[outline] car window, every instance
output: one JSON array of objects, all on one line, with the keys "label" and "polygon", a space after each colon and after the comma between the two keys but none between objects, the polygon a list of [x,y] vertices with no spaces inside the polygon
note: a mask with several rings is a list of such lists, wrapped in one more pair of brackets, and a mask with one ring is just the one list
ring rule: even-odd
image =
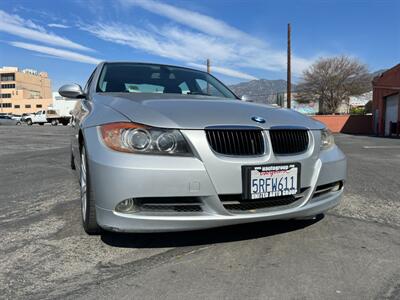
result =
[{"label": "car window", "polygon": [[214,77],[205,72],[190,69],[186,68],[152,64],[132,63],[109,63],[104,65],[100,75],[96,90],[103,93],[148,93],[171,94],[214,96],[233,99],[238,99],[230,90]]}]

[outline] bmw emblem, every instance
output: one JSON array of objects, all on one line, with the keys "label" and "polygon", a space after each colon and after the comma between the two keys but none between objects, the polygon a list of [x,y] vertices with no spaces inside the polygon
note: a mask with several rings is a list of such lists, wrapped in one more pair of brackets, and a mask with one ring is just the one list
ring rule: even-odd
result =
[{"label": "bmw emblem", "polygon": [[256,122],[259,123],[265,123],[265,119],[264,119],[261,117],[257,116],[253,116],[251,119]]}]

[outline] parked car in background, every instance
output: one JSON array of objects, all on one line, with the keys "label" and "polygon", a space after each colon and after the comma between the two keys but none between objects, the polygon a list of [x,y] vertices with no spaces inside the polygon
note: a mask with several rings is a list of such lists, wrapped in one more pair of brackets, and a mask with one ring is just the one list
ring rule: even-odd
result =
[{"label": "parked car in background", "polygon": [[84,230],[90,234],[98,233],[101,228],[113,231],[136,232],[177,231],[199,229],[266,220],[308,218],[313,217],[337,205],[342,196],[346,173],[346,158],[340,149],[336,146],[332,135],[323,124],[294,111],[240,100],[223,84],[210,74],[192,69],[158,64],[105,62],[98,65],[90,77],[84,89],[74,83],[60,88],[59,93],[64,97],[80,99],[73,112],[71,147],[71,167],[77,167],[80,181],[81,211]]},{"label": "parked car in background", "polygon": [[45,111],[42,111],[42,110],[35,113],[29,114],[28,115],[24,117],[24,121],[28,124],[26,125],[31,125],[36,124],[43,125],[48,122],[47,121]]},{"label": "parked car in background", "polygon": [[58,110],[52,109],[48,109],[46,112],[46,118],[48,123],[51,123],[51,125],[56,126],[59,124],[61,124],[65,126],[69,124],[72,116],[71,115],[69,112],[62,112]]},{"label": "parked car in background", "polygon": [[5,115],[0,115],[0,125],[21,125],[21,121],[12,117],[13,116]]},{"label": "parked car in background", "polygon": [[23,118],[25,122],[29,125],[37,124],[42,125],[47,124],[45,123],[50,123],[54,126],[61,124],[65,126],[68,125],[71,119],[71,115],[69,114],[67,115],[63,115],[59,114],[56,110],[52,109],[47,109],[49,110],[42,110],[37,112],[33,114],[28,115]]}]

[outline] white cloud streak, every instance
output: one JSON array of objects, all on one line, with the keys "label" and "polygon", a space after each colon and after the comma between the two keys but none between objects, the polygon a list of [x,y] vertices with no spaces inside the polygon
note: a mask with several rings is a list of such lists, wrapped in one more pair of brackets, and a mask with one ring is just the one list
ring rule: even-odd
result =
[{"label": "white cloud streak", "polygon": [[234,59],[238,56],[235,53],[234,45],[230,45],[225,43],[221,43],[213,37],[202,34],[184,30],[176,27],[167,26],[160,28],[151,27],[147,30],[128,25],[115,23],[107,24],[99,23],[93,26],[86,26],[81,28],[104,40],[129,46],[139,50],[144,50],[149,53],[164,57],[187,62],[201,60],[207,57],[212,57],[217,60],[227,60]]},{"label": "white cloud streak", "polygon": [[[286,67],[286,52],[273,49],[265,42],[250,35],[236,28],[229,25],[222,21],[203,14],[152,0],[120,0],[124,5],[141,7],[151,13],[163,16],[175,22],[186,26],[208,35],[217,37],[225,43],[230,43],[234,42],[236,51],[240,52],[244,60],[241,64],[245,66],[275,71],[284,70]],[[299,74],[307,67],[311,64],[312,60],[298,57],[294,55],[292,58],[293,72]]]},{"label": "white cloud streak", "polygon": [[[168,22],[164,25],[158,26],[151,25],[138,27],[126,24],[101,22],[94,24],[81,26],[81,29],[85,30],[99,38],[107,41],[120,44],[155,55],[189,63],[199,64],[204,62],[206,58],[210,58],[213,64],[225,69],[225,75],[243,79],[256,78],[253,76],[233,69],[248,68],[280,72],[286,71],[286,51],[273,49],[265,42],[229,25],[222,21],[203,14],[152,0],[119,0],[127,7],[133,6],[144,9],[152,13],[165,17],[174,23]],[[292,59],[292,71],[294,75],[298,75],[311,64],[312,60],[299,57],[294,55]]]},{"label": "white cloud streak", "polygon": [[30,20],[26,20],[22,18],[17,15],[12,15],[0,10],[0,30],[9,34],[27,39],[32,40],[51,45],[73,49],[77,50],[92,51],[94,50],[74,42],[68,39],[54,34],[55,33],[48,32],[41,26],[36,24]]},{"label": "white cloud streak", "polygon": [[80,54],[72,51],[60,49],[28,43],[21,42],[17,42],[9,42],[9,44],[15,47],[21,48],[32,51],[52,56],[53,57],[66,60],[78,62],[92,64],[97,64],[102,60],[89,56]]},{"label": "white cloud streak", "polygon": [[260,44],[265,43],[259,40],[258,40],[244,32],[227,24],[222,21],[200,13],[185,9],[176,7],[171,5],[151,0],[120,0],[121,3],[125,5],[131,5],[138,6],[152,13],[160,15],[191,28],[206,34],[236,40],[240,40],[243,42],[250,42]]},{"label": "white cloud streak", "polygon": [[47,24],[48,28],[49,27],[57,28],[66,29],[71,27],[63,24],[53,23]]},{"label": "white cloud streak", "polygon": [[[225,75],[236,78],[238,78],[246,80],[254,80],[258,79],[258,78],[249,74],[239,71],[228,68],[215,66],[211,66],[211,71],[217,73]],[[186,65],[205,71],[206,69],[206,65],[202,64],[194,63],[189,63]]]}]

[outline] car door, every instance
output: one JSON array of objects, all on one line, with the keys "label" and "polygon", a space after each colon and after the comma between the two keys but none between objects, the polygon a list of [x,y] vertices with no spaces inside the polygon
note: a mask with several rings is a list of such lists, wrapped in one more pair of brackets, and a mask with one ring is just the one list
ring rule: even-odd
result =
[{"label": "car door", "polygon": [[43,112],[39,111],[33,114],[33,119],[34,123],[40,123],[41,121],[41,113]]},{"label": "car door", "polygon": [[40,117],[40,121],[39,122],[43,123],[47,122],[46,111],[42,110],[44,111],[41,111]]}]

